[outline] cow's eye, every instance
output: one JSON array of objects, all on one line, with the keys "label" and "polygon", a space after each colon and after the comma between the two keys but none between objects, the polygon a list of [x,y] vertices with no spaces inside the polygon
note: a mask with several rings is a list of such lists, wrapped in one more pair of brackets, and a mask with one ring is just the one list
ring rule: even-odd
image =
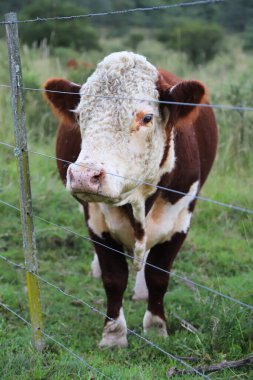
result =
[{"label": "cow's eye", "polygon": [[148,114],[144,116],[143,119],[142,118],[144,124],[147,124],[151,122],[153,118],[153,115],[152,114]]}]

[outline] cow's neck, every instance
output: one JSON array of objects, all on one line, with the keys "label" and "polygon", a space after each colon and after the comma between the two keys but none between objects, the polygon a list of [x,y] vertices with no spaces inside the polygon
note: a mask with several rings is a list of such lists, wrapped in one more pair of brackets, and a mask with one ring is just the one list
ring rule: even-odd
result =
[{"label": "cow's neck", "polygon": [[134,193],[130,199],[128,204],[124,206],[126,210],[132,226],[134,231],[134,245],[133,249],[134,263],[134,268],[138,271],[142,268],[143,262],[145,256],[146,250],[147,235],[146,234],[146,201],[151,195],[156,193],[157,189],[153,187],[146,185],[141,185]]},{"label": "cow's neck", "polygon": [[153,186],[143,184],[136,189],[133,196],[129,198],[129,203],[132,207],[132,211],[130,219],[132,226],[133,226],[135,239],[134,244],[134,268],[138,271],[141,269],[145,255],[146,251],[146,244],[147,240],[146,229],[146,217],[156,199],[157,195],[159,191],[156,187],[165,173],[172,173],[175,166],[176,157],[175,152],[174,134],[174,130],[172,129],[169,139],[168,144],[165,144],[165,150],[168,149],[162,160],[159,170],[150,182],[151,182]]}]

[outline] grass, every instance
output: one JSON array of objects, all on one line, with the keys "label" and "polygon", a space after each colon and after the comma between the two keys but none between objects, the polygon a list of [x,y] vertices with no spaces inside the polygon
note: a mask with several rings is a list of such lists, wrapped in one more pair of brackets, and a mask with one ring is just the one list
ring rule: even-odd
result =
[{"label": "grass", "polygon": [[[253,353],[253,320],[251,311],[230,301],[171,277],[169,289],[165,300],[169,332],[170,336],[165,340],[151,334],[147,338],[175,356],[196,358],[196,362],[188,362],[192,365],[238,359]],[[253,305],[253,255],[253,219],[250,215],[199,200],[187,242],[177,258],[173,269],[179,274],[249,304]],[[133,335],[129,335],[129,347],[125,349],[99,349],[97,345],[101,337],[103,325],[103,317],[44,284],[40,283],[43,312],[44,331],[85,359],[88,363],[114,379],[132,380],[167,379],[167,372],[171,366],[180,366],[173,360]],[[82,363],[56,344],[47,339],[45,349],[40,353],[35,351],[31,343],[31,331],[24,323],[0,307],[0,379],[5,380],[32,380],[103,379],[100,375],[88,370]],[[42,277],[62,288],[68,293],[79,298],[105,312],[105,296],[100,280],[90,278],[90,266],[93,249],[87,241],[34,218],[38,249],[39,271]],[[216,113],[221,129],[221,140],[217,162],[202,192],[203,196],[252,209],[252,153],[246,144],[234,151],[235,131],[237,117],[227,116],[224,111]],[[34,214],[60,225],[65,226],[85,236],[86,230],[76,202],[66,192],[58,178],[55,161],[30,153],[31,174]],[[228,100],[230,79],[235,73],[229,61],[233,54],[231,50],[205,67],[189,68],[183,55],[164,51],[159,44],[151,46],[142,42],[138,49],[160,65],[187,77],[198,77],[207,82],[218,101]],[[29,148],[54,156],[54,140],[52,131],[57,127],[39,93],[26,93],[26,101]],[[23,55],[25,84],[38,86],[50,76],[78,76],[78,72],[69,72],[64,65],[64,61],[50,55],[44,50],[36,51],[23,48]],[[25,274],[2,261],[0,271],[0,300],[25,318],[29,320]],[[0,242],[0,253],[14,262],[23,263],[22,237],[19,213],[0,204],[1,219]],[[0,146],[0,156],[4,158],[0,171],[0,199],[18,206],[18,187],[16,163],[11,149]],[[124,309],[129,328],[142,335],[142,320],[146,307],[144,302],[137,303],[131,300],[134,278],[132,270],[124,301]],[[8,90],[1,90],[0,101],[1,141],[13,143],[10,98]],[[211,375],[211,379],[253,379],[253,371],[249,366],[238,369],[220,371]],[[236,49],[233,60],[240,63],[241,73],[246,73],[251,57]],[[110,46],[105,43],[104,51],[91,56],[90,60],[95,62],[110,50],[115,50],[120,41],[115,39]],[[197,331],[191,333],[182,326],[178,317],[187,320]],[[0,73],[1,83],[7,82],[7,71]],[[194,379],[194,375],[185,375],[174,379]],[[250,135],[249,120],[245,120],[246,129]],[[227,136],[234,139],[228,147]],[[243,161],[240,155],[243,150]]]}]

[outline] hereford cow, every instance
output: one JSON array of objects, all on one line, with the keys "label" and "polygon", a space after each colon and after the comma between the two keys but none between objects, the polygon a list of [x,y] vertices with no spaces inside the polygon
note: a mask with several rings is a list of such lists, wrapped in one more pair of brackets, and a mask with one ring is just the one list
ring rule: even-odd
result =
[{"label": "hereford cow", "polygon": [[[133,255],[135,267],[137,271],[134,299],[147,299],[148,303],[143,322],[144,333],[154,327],[160,335],[167,336],[163,300],[167,287],[172,264],[187,234],[196,200],[195,198],[206,179],[215,157],[217,142],[217,128],[213,112],[210,108],[176,104],[180,103],[208,104],[208,97],[206,89],[199,81],[185,81],[166,71],[158,70],[142,56],[129,52],[112,53],[99,63],[95,71],[82,86],[57,78],[49,79],[45,85],[47,99],[60,120],[57,137],[56,152],[58,158],[73,162],[69,165],[62,161],[57,162],[60,175],[68,191],[82,204],[90,235],[94,242],[96,254],[92,266],[94,277],[101,274],[107,298],[107,315],[111,318],[106,320],[100,346],[127,346],[127,328],[122,306],[122,298],[127,285],[128,275],[128,264],[125,256],[117,251]],[[156,266],[165,271],[151,267]],[[151,265],[143,265],[145,261]]]}]

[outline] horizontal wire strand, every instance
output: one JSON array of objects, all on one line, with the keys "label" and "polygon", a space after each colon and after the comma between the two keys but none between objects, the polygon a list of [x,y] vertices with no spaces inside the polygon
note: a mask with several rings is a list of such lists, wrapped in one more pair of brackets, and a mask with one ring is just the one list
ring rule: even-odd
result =
[{"label": "horizontal wire strand", "polygon": [[[202,284],[197,283],[187,278],[172,271],[169,271],[154,265],[147,262],[144,262],[140,259],[136,258],[136,261],[140,262],[140,263],[162,272],[170,275],[178,279],[184,283],[185,282],[207,291],[228,300],[253,311],[253,306],[236,299],[232,297],[222,293]],[[91,238],[80,234],[72,230],[67,227],[59,225],[60,224],[55,223],[36,215],[33,215],[33,217],[43,222],[58,228],[64,231],[72,234],[77,237],[82,239],[96,244],[110,250],[111,251],[122,255],[133,260],[133,256],[106,245]],[[4,201],[0,199],[0,203],[10,207],[20,212],[19,208]]]},{"label": "horizontal wire strand", "polygon": [[[76,358],[80,361],[87,367],[91,370],[92,370],[106,378],[106,379],[113,380],[111,377],[109,377],[103,373],[99,370],[94,367],[87,362],[80,356],[78,355],[67,347],[62,343],[58,341],[50,335],[49,335],[42,330],[40,330],[41,334],[65,350],[70,354]],[[0,301],[0,306],[2,306],[2,307],[10,312],[25,323],[27,325],[31,327],[31,323],[24,318],[9,307]]]},{"label": "horizontal wire strand", "polygon": [[96,13],[91,13],[78,15],[66,16],[44,17],[37,17],[33,19],[22,20],[12,21],[0,21],[0,25],[22,23],[43,22],[47,21],[70,20],[85,18],[113,15],[120,15],[129,13],[140,12],[154,11],[163,10],[181,7],[187,7],[199,5],[205,5],[210,4],[221,3],[225,0],[197,0],[199,1],[179,3],[167,5],[154,6],[150,7],[142,7],[126,9],[121,10],[111,11]]},{"label": "horizontal wire strand", "polygon": [[[185,102],[165,101],[153,99],[136,98],[128,97],[117,96],[113,96],[107,95],[109,96],[101,95],[89,94],[81,92],[73,92],[53,90],[48,90],[40,88],[36,88],[26,87],[21,87],[21,89],[27,91],[35,91],[42,92],[55,93],[69,95],[79,95],[88,97],[92,97],[100,99],[117,100],[129,100],[137,102],[148,102],[160,104],[187,106],[191,107],[210,108],[222,110],[222,109],[226,110],[245,111],[253,111],[253,107],[247,106],[243,106],[219,104],[194,103]],[[7,88],[11,88],[11,86],[6,84],[0,84],[0,87]]]},{"label": "horizontal wire strand", "polygon": [[[33,271],[27,269],[21,265],[13,262],[0,254],[0,259],[17,268],[32,274],[45,284],[53,288],[62,294],[81,303],[93,311],[104,317],[111,321],[115,321],[115,319],[110,317],[105,313],[96,308],[85,301],[77,297],[65,292],[65,291],[56,285],[48,281]],[[172,359],[189,368],[195,372],[196,374],[201,376],[207,379],[212,380],[207,376],[206,376],[195,369],[183,360],[168,352],[163,349],[148,339],[135,332],[135,331],[127,327],[127,330],[130,334],[134,335],[144,341],[152,347],[157,349],[168,356]]]},{"label": "horizontal wire strand", "polygon": [[[38,18],[30,20],[24,20],[16,21],[15,23],[22,23],[40,21],[60,20],[73,19],[84,17],[101,16],[119,14],[123,14],[133,12],[157,10],[170,8],[181,7],[204,4],[211,4],[223,2],[225,0],[202,0],[198,1],[185,3],[180,3],[164,6],[157,6],[146,8],[138,8],[116,11],[90,14],[74,16],[62,17]],[[54,342],[59,345],[66,350],[72,355],[80,360],[89,368],[95,371],[106,378],[110,379],[110,378],[89,364],[79,356],[49,335],[42,331],[41,331],[43,335],[50,339]],[[135,333],[135,332],[130,330],[130,332],[138,336],[148,342],[156,348],[165,353],[172,358],[177,361],[191,369],[197,374],[205,378],[210,380],[210,378],[189,365],[180,359],[158,347],[151,342]],[[202,105],[204,106],[216,108],[237,109],[238,110],[253,110],[253,107],[240,107],[236,106],[231,108],[231,106],[213,105]],[[32,325],[27,321],[21,316],[1,302],[0,301],[0,305],[20,319],[28,325]],[[160,102],[158,103],[173,104],[183,105],[190,106],[199,106],[199,104],[190,103],[168,102]],[[67,296],[77,298],[67,294],[63,290],[41,278],[38,276],[41,280],[52,286]],[[19,211],[21,211],[18,208],[5,202],[1,202]],[[88,306],[93,310],[98,311],[98,310],[87,304],[83,300],[78,300],[80,301]],[[14,23],[13,22],[5,22],[3,20],[0,24]],[[227,206],[239,209],[238,208],[237,206],[227,205]],[[51,224],[51,223],[41,218],[40,219],[46,222]],[[18,266],[18,264],[15,264],[10,261],[13,265]],[[22,269],[26,270],[26,269],[19,266],[21,270]],[[39,154],[38,152],[30,152],[32,153]],[[10,146],[9,144],[5,144],[6,146]],[[60,227],[58,224],[57,226],[59,229]],[[0,255],[1,259],[4,257]],[[160,189],[169,190],[164,188]],[[144,181],[143,184],[147,184]],[[240,209],[242,212],[242,207]],[[36,275],[35,273],[31,272],[32,273]]]},{"label": "horizontal wire strand", "polygon": [[[226,203],[205,197],[199,195],[195,195],[172,189],[157,185],[152,184],[145,181],[138,180],[116,174],[115,173],[105,172],[106,174],[134,182],[138,185],[145,185],[161,190],[177,194],[186,196],[193,197],[200,200],[237,211],[242,212],[253,215],[253,210],[247,208]],[[38,152],[28,149],[27,152],[30,153],[51,159],[83,167],[80,164],[66,160],[58,158],[57,157]],[[19,149],[13,145],[0,141],[0,145],[15,149],[14,150],[14,155],[19,155]]]}]

